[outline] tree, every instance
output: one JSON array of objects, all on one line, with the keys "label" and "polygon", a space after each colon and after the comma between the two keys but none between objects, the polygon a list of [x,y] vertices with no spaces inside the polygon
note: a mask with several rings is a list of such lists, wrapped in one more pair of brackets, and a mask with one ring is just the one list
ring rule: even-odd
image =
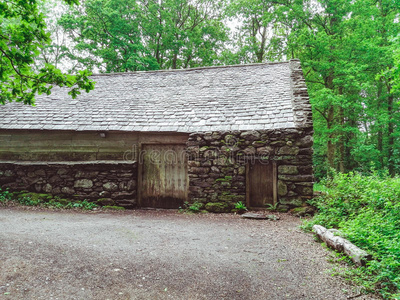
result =
[{"label": "tree", "polygon": [[62,27],[58,24],[58,20],[64,12],[68,11],[69,5],[58,0],[39,0],[38,5],[39,11],[45,15],[46,30],[50,35],[51,42],[42,46],[39,56],[35,58],[35,69],[39,70],[47,64],[52,64],[57,68],[59,67],[70,74],[75,73],[77,69],[86,69],[85,66],[77,64],[71,64],[69,57],[71,54],[72,44],[70,40]]},{"label": "tree", "polygon": [[[244,24],[241,38],[236,45],[236,55],[240,57],[242,52],[247,54],[242,61],[257,62],[268,60],[278,60],[282,57],[301,59],[313,109],[315,134],[314,153],[317,177],[323,176],[330,167],[343,171],[356,169],[367,171],[372,167],[389,170],[392,175],[400,170],[400,161],[397,157],[400,152],[399,136],[400,126],[399,90],[392,87],[400,81],[395,77],[399,75],[395,62],[394,53],[398,53],[392,39],[400,35],[400,27],[398,22],[399,2],[390,0],[319,0],[315,1],[295,0],[234,0],[231,7]],[[264,34],[265,28],[269,28],[269,36]],[[273,45],[280,45],[281,49]]]},{"label": "tree", "polygon": [[171,69],[216,65],[219,52],[223,49],[224,43],[227,39],[228,28],[223,23],[223,15],[225,4],[223,0],[213,1],[215,0],[164,0],[160,1],[156,0],[145,0],[141,2],[143,22],[142,25],[146,42],[161,69],[173,68]]},{"label": "tree", "polygon": [[[51,64],[46,64],[38,70],[35,70],[35,60],[44,46],[50,43],[49,33],[46,32],[46,25],[44,20],[44,16],[39,10],[37,0],[24,1],[14,0],[0,0],[0,104],[13,101],[22,102],[26,104],[34,105],[35,101],[35,95],[43,93],[50,94],[53,86],[66,86],[70,88],[69,93],[74,99],[80,93],[80,89],[88,92],[94,88],[94,84],[88,77],[90,74],[86,71],[81,71],[76,75],[71,75],[65,74]],[[63,0],[69,4],[76,4],[78,0]]]},{"label": "tree", "polygon": [[133,0],[88,0],[62,17],[60,23],[76,43],[76,49],[80,50],[81,54],[70,58],[83,62],[90,68],[97,68],[102,72],[121,72],[170,68],[175,69],[180,68],[212,65],[227,36],[227,28],[222,24],[221,1],[203,0],[192,1],[188,0],[145,0],[141,1]]},{"label": "tree", "polygon": [[232,0],[227,9],[227,15],[231,17],[236,17],[239,22],[232,40],[236,41],[235,45],[237,50],[235,54],[238,63],[259,63],[266,61],[281,60],[284,48],[284,38],[285,32],[281,22],[279,22],[279,15],[277,9],[279,5],[272,1],[256,0]]}]

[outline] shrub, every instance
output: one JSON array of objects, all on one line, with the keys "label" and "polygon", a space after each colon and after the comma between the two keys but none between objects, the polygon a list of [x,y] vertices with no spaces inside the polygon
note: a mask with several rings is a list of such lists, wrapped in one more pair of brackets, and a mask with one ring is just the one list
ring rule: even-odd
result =
[{"label": "shrub", "polygon": [[357,278],[368,290],[379,290],[383,297],[389,299],[400,297],[400,178],[391,178],[386,175],[373,174],[368,176],[357,173],[342,174],[334,173],[331,178],[327,179],[322,182],[324,193],[309,202],[317,208],[318,212],[313,219],[305,222],[305,227],[309,229],[315,224],[319,224],[329,228],[339,228],[349,240],[372,255],[374,259],[367,263],[367,266],[357,270]]}]

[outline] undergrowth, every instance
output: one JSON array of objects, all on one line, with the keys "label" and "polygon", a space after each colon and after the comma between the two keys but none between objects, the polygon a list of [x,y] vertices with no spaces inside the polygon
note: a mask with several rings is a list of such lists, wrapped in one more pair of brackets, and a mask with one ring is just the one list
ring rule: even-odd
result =
[{"label": "undergrowth", "polygon": [[190,203],[187,201],[185,201],[183,205],[183,207],[179,207],[179,212],[194,213],[204,212],[203,207],[204,209],[204,204],[199,202]]},{"label": "undergrowth", "polygon": [[85,210],[92,210],[98,206],[97,204],[90,202],[86,200],[80,201],[73,201],[55,196],[54,197],[48,194],[29,193],[17,192],[13,193],[7,190],[2,190],[0,187],[0,204],[17,204],[27,206],[34,206],[50,208],[54,208],[71,209],[73,208]]},{"label": "undergrowth", "polygon": [[379,175],[375,173],[368,176],[357,173],[344,174],[340,173],[333,173],[331,177],[321,182],[323,194],[309,202],[319,210],[314,218],[306,222],[304,227],[310,230],[314,224],[319,224],[329,228],[339,228],[349,240],[372,255],[373,259],[367,263],[366,267],[355,268],[349,271],[345,275],[364,287],[368,291],[377,291],[386,299],[400,299],[400,177],[392,178],[387,175]]}]

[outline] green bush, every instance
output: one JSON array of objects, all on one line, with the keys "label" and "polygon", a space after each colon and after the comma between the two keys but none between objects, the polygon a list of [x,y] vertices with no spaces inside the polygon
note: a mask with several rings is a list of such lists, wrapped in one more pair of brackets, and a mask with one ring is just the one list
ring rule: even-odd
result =
[{"label": "green bush", "polygon": [[321,182],[323,192],[321,196],[310,201],[319,211],[313,219],[305,222],[305,226],[308,230],[315,224],[319,224],[329,228],[339,228],[349,240],[372,255],[373,259],[366,266],[353,272],[358,274],[355,279],[369,290],[378,290],[384,298],[395,299],[400,296],[400,178],[391,178],[386,175],[373,174],[368,176],[357,173],[342,174],[334,173],[330,178]]}]

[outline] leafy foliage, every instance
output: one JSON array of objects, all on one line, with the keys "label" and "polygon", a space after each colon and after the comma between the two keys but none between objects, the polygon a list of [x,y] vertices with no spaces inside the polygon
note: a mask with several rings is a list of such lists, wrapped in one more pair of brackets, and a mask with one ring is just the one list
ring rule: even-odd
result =
[{"label": "leafy foliage", "polygon": [[398,22],[399,2],[387,0],[380,1],[360,0],[317,1],[287,0],[270,1],[234,0],[228,10],[229,14],[239,18],[241,25],[230,54],[222,57],[227,63],[260,62],[267,60],[280,60],[284,58],[300,58],[303,68],[313,109],[315,134],[314,155],[317,178],[323,178],[331,167],[344,172],[351,170],[367,171],[373,166],[379,169],[388,169],[391,175],[400,171],[400,161],[397,154],[400,153],[399,106],[398,38],[400,27]]},{"label": "leafy foliage", "polygon": [[274,203],[276,204],[266,203],[265,205],[267,210],[273,211],[277,211],[278,210],[279,202]]},{"label": "leafy foliage", "polygon": [[72,10],[61,18],[60,23],[77,44],[76,49],[81,50],[80,54],[72,57],[83,63],[91,69],[96,68],[103,72],[119,72],[173,68],[171,69],[210,65],[214,64],[216,57],[216,51],[221,48],[226,37],[226,27],[222,24],[221,1],[201,0],[194,1],[184,0],[180,1],[172,0],[159,1],[151,0],[144,1],[128,0],[89,0],[84,2],[82,6]]},{"label": "leafy foliage", "polygon": [[23,192],[15,192],[13,193],[7,190],[2,190],[0,187],[0,204],[8,204],[12,203],[27,206],[36,206],[50,208],[58,208],[69,209],[76,208],[84,210],[92,210],[99,206],[94,203],[86,201],[88,200],[78,201],[72,201],[48,194],[29,193]]},{"label": "leafy foliage", "polygon": [[360,270],[354,272],[361,283],[371,290],[379,290],[382,295],[387,298],[395,298],[400,296],[400,178],[391,178],[386,174],[380,175],[376,172],[368,176],[357,173],[342,174],[334,172],[331,178],[323,180],[324,190],[323,195],[311,201],[311,204],[317,207],[319,213],[305,225],[309,228],[316,223],[331,228],[339,228],[349,240],[373,255],[373,260]]},{"label": "leafy foliage", "polygon": [[229,55],[225,52],[223,58],[228,64],[237,63],[251,63],[256,62],[260,63],[265,61],[282,60],[284,53],[284,37],[285,33],[284,28],[279,20],[280,15],[276,11],[277,4],[273,1],[253,0],[232,0],[226,11],[228,17],[237,17],[241,22],[237,25],[237,29],[231,39],[235,51]]},{"label": "leafy foliage", "polygon": [[7,190],[2,190],[0,187],[0,203],[5,203],[12,200],[12,193]]},{"label": "leafy foliage", "polygon": [[234,206],[236,210],[241,211],[246,211],[247,209],[247,208],[243,202],[241,201],[237,201],[239,202],[235,203],[235,206]]},{"label": "leafy foliage", "polygon": [[[35,95],[44,93],[50,95],[52,86],[65,86],[70,88],[69,93],[74,99],[80,93],[80,89],[88,92],[93,89],[94,85],[88,78],[89,72],[85,71],[81,71],[76,75],[69,75],[62,72],[50,64],[46,64],[36,72],[34,69],[34,59],[38,57],[43,46],[50,43],[49,35],[46,31],[44,16],[38,11],[38,4],[36,0],[27,1],[9,0],[0,0],[0,105],[10,101],[15,101],[22,102],[26,104],[34,104]],[[68,4],[77,3],[77,0],[65,0]]]},{"label": "leafy foliage", "polygon": [[201,212],[204,207],[204,204],[200,202],[194,201],[196,202],[190,203],[187,201],[185,201],[183,205],[183,209],[181,206],[179,209],[180,212],[182,212],[197,213]]}]

